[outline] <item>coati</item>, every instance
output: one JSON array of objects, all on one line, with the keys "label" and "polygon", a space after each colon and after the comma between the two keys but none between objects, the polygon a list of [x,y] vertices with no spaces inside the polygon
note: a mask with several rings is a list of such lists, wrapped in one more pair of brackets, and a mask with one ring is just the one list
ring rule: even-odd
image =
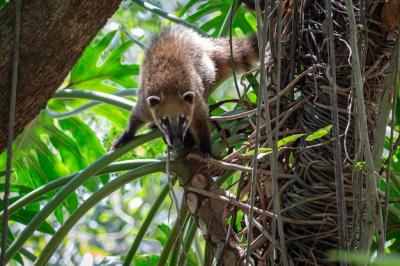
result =
[{"label": "coati", "polygon": [[396,39],[397,35],[396,33],[399,27],[400,23],[400,1],[398,0],[390,0],[385,2],[382,8],[381,14],[382,26],[383,31],[387,34],[386,36],[386,40],[393,41],[397,40]]},{"label": "coati", "polygon": [[[207,101],[208,97],[216,83],[228,77],[231,73],[229,39],[223,38],[205,38],[189,28],[180,25],[168,28],[152,41],[150,46],[146,52],[144,61],[142,65],[141,82],[141,88],[138,94],[138,102],[132,113],[128,126],[113,144],[114,148],[122,146],[133,139],[138,129],[146,123],[151,123],[155,125],[162,131],[168,144],[175,148],[181,148],[190,145],[185,143],[189,136],[185,137],[187,130],[198,145],[201,153],[208,156],[212,154],[210,135],[210,128],[208,123],[209,115]],[[258,57],[258,49],[257,36],[241,40],[233,39],[233,51],[235,67],[237,70],[248,71]]]}]

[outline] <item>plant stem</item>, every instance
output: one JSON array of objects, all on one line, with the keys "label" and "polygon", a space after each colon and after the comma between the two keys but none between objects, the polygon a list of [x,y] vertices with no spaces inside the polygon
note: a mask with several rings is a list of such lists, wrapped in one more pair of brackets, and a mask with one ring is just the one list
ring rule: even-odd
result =
[{"label": "plant stem", "polygon": [[204,266],[209,266],[213,265],[213,249],[210,243],[206,241],[205,249],[204,262]]},{"label": "plant stem", "polygon": [[[86,213],[94,206],[113,192],[135,179],[145,175],[162,171],[165,169],[165,162],[158,162],[160,163],[149,164],[142,166],[130,171],[127,173],[116,178],[105,185],[91,196],[76,210],[53,236],[34,263],[34,265],[45,265],[51,256],[53,254],[64,238],[72,228],[80,219]],[[190,178],[188,175],[189,171],[185,165],[175,162],[170,164],[174,172],[186,178]]]},{"label": "plant stem", "polygon": [[121,23],[121,26],[124,32],[128,37],[128,38],[132,40],[133,44],[134,43],[144,50],[148,49],[148,46],[137,39],[131,35],[123,23]]},{"label": "plant stem", "polygon": [[98,102],[107,103],[121,108],[126,110],[131,111],[136,104],[130,101],[118,96],[106,93],[94,91],[84,90],[67,89],[63,89],[63,90],[56,92],[52,99],[78,99],[93,100]]},{"label": "plant stem", "polygon": [[[337,92],[336,66],[333,25],[333,13],[331,0],[325,0],[325,6],[328,16],[327,24],[328,28],[328,59],[330,67],[327,71],[327,77],[329,81],[331,89],[331,105],[332,107],[331,112],[333,123],[334,151],[334,167],[336,190],[336,199],[338,222],[339,248],[343,250],[347,250],[348,241],[347,230],[347,211],[345,197],[343,172],[342,163],[342,148],[340,140],[339,123],[338,113]],[[340,263],[342,265],[347,265],[347,258],[343,257]]]},{"label": "plant stem", "polygon": [[177,240],[179,236],[179,230],[180,226],[179,225],[180,223],[184,224],[189,217],[189,213],[187,208],[185,204],[181,204],[181,205],[177,218],[181,218],[181,222],[177,221],[176,221],[172,230],[171,231],[167,242],[163,248],[158,264],[158,266],[162,266],[166,265],[169,256],[173,248],[174,244],[178,244]]},{"label": "plant stem", "polygon": [[[26,205],[30,203],[39,199],[44,196],[48,193],[66,184],[80,172],[59,178],[33,190],[22,197],[9,206],[9,214],[11,215]],[[140,159],[142,160],[130,160],[118,162],[113,163],[107,166],[96,175],[106,174],[114,172],[130,170],[147,164],[152,163],[160,162],[160,160]],[[0,212],[0,217],[4,216],[3,215],[3,211]]]},{"label": "plant stem", "polygon": [[9,108],[8,134],[7,139],[7,159],[6,163],[5,186],[4,194],[3,199],[3,206],[4,214],[2,222],[1,246],[0,261],[0,265],[6,265],[6,256],[5,252],[7,244],[7,239],[8,221],[9,215],[8,211],[9,205],[10,187],[11,181],[13,150],[12,146],[14,138],[14,131],[16,116],[16,98],[18,83],[19,56],[20,42],[21,14],[22,0],[16,0],[15,9],[15,19],[14,36],[13,59],[11,82],[11,86]]},{"label": "plant stem", "polygon": [[[46,111],[52,118],[59,119],[65,119],[76,115],[84,111],[94,107],[101,104],[106,102],[97,100],[85,104],[75,109],[60,113],[52,111],[47,105],[46,107]],[[137,90],[131,89],[128,89],[124,90],[120,90],[115,93],[112,94],[112,95],[124,97],[122,96],[133,96],[137,95]],[[108,104],[114,105],[118,107],[122,107],[111,102],[108,102]]]},{"label": "plant stem", "polygon": [[[389,85],[390,90],[386,90],[392,92],[393,92],[392,113],[391,122],[389,155],[387,160],[386,175],[386,185],[385,200],[383,210],[383,222],[384,238],[384,242],[386,242],[387,226],[389,206],[389,202],[391,187],[390,189],[391,171],[391,165],[393,157],[393,154],[395,150],[394,145],[394,133],[396,125],[397,114],[396,114],[398,91],[398,74],[400,59],[400,37],[398,34],[394,50],[393,48],[391,67],[392,69],[390,77],[391,77],[391,86]],[[378,167],[375,169],[379,169],[379,165]],[[385,138],[385,136],[382,137]]]},{"label": "plant stem", "polygon": [[[280,103],[280,97],[282,74],[282,43],[281,39],[282,35],[282,20],[284,7],[282,2],[277,2],[278,7],[278,12],[276,34],[277,55],[276,56],[276,74],[277,78],[276,87],[276,92],[277,96],[275,105],[276,107],[276,120],[274,132],[271,135],[275,134],[275,137],[271,144],[272,144],[273,152],[272,157],[270,157],[271,170],[272,174],[272,188],[273,208],[277,218],[276,219],[280,245],[281,253],[281,258],[283,265],[288,266],[289,264],[286,246],[285,238],[285,234],[282,221],[279,191],[277,178],[278,174],[277,170],[278,168],[278,149],[277,145],[279,136],[279,125]],[[269,110],[269,104],[266,96],[264,99],[267,103],[265,108]],[[270,116],[268,119],[268,123],[271,123]],[[265,27],[267,25],[262,25]],[[274,228],[274,222],[273,225]]]},{"label": "plant stem", "polygon": [[200,242],[199,237],[195,237],[195,248],[196,258],[198,262],[199,265],[204,265],[204,257],[202,248]]},{"label": "plant stem", "polygon": [[6,260],[7,262],[14,256],[27,240],[45,220],[68,196],[87,180],[91,177],[95,175],[106,166],[120,157],[132,149],[151,140],[161,136],[161,132],[157,131],[154,131],[147,134],[135,137],[131,142],[124,146],[111,152],[108,152],[91,165],[81,172],[68,182],[46,206],[38,213],[17,237],[9,247],[6,252]]},{"label": "plant stem", "polygon": [[138,233],[137,234],[133,243],[128,252],[124,262],[122,266],[127,266],[131,265],[132,261],[139,246],[143,238],[155,216],[162,203],[164,202],[165,198],[168,194],[169,190],[169,184],[168,184],[164,186],[164,187],[151,208],[146,218],[143,222]]},{"label": "plant stem", "polygon": [[[195,220],[191,218],[188,229],[186,233],[186,237],[184,241],[184,245],[183,247],[186,252],[186,254],[189,255],[190,248],[193,242],[195,235],[197,231],[197,224]],[[186,257],[184,252],[181,252],[179,257],[178,264],[180,266],[185,266],[188,259],[188,256],[187,256]]]},{"label": "plant stem", "polygon": [[361,250],[365,251],[368,257],[372,241],[372,236],[375,230],[377,234],[378,249],[379,253],[384,251],[383,235],[384,237],[383,226],[382,211],[379,203],[377,191],[377,184],[374,172],[374,163],[371,152],[369,138],[363,87],[363,80],[357,42],[357,32],[353,1],[349,0],[345,0],[349,21],[349,39],[350,41],[353,78],[356,92],[357,102],[357,107],[360,129],[359,133],[360,144],[366,164],[364,171],[366,174],[366,194],[367,204],[366,208],[367,212],[362,235],[361,240]]}]

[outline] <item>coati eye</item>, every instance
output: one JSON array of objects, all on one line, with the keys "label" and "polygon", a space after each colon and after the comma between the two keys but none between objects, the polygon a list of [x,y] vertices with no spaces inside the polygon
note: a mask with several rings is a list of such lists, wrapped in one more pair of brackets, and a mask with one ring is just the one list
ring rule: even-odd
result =
[{"label": "coati eye", "polygon": [[182,123],[186,121],[187,120],[186,115],[181,114],[180,116],[179,114],[179,121]]},{"label": "coati eye", "polygon": [[193,91],[188,91],[186,92],[182,95],[183,99],[184,100],[189,103],[193,103],[194,98],[195,94]]},{"label": "coati eye", "polygon": [[160,120],[162,124],[168,124],[169,122],[169,118],[165,116],[163,116],[163,118],[162,116]]},{"label": "coati eye", "polygon": [[147,99],[148,104],[152,107],[154,107],[156,105],[160,103],[160,97],[156,96],[149,96]]},{"label": "coati eye", "polygon": [[182,114],[180,115],[179,116],[179,124],[183,126],[181,127],[184,127],[185,128],[187,124],[188,120],[187,122],[187,118],[186,115]]}]

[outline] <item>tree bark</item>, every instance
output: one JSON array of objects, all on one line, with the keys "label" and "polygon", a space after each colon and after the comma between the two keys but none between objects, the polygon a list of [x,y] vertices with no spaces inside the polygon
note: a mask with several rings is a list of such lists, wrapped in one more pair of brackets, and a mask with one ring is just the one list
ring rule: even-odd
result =
[{"label": "tree bark", "polygon": [[[19,73],[16,107],[16,117],[15,136],[21,133],[25,126],[36,117],[39,112],[44,108],[47,102],[62,82],[87,45],[115,11],[118,7],[121,0],[30,0],[23,2],[21,27]],[[11,85],[12,57],[12,52],[14,41],[15,3],[12,2],[0,11],[0,126],[0,152],[4,150],[6,145],[9,105],[9,98]]]}]

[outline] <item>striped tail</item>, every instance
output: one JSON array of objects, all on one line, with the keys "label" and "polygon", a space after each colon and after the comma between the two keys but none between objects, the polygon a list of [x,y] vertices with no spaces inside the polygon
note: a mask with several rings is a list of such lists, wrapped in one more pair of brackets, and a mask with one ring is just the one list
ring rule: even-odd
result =
[{"label": "striped tail", "polygon": [[[255,34],[249,38],[245,39],[232,39],[232,45],[235,73],[249,71],[257,62],[259,58],[258,41],[257,37]],[[215,63],[217,72],[216,79],[217,82],[221,81],[227,78],[232,75],[231,60],[229,39],[226,38],[213,39],[214,48],[212,53],[211,58]]]}]

